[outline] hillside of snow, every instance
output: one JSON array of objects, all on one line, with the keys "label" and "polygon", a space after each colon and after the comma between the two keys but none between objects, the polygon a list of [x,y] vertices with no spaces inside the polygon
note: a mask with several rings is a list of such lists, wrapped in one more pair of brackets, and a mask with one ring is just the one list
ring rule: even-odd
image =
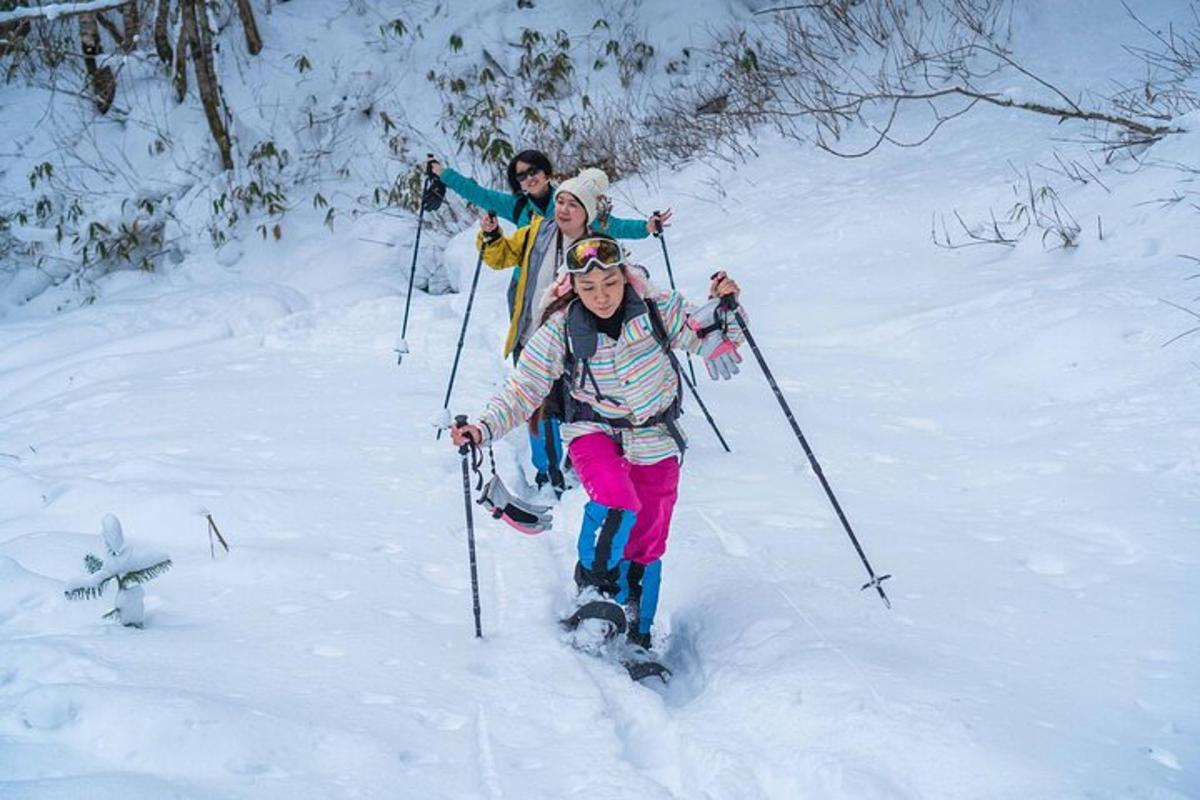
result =
[{"label": "hillside of snow", "polygon": [[[675,677],[668,686],[634,684],[619,667],[564,646],[555,621],[570,609],[575,538],[586,497],[574,488],[556,505],[554,530],[525,537],[474,508],[484,638],[474,639],[459,453],[435,430],[468,296],[414,292],[403,364],[393,354],[403,320],[415,220],[370,214],[324,226],[324,211],[300,202],[279,242],[248,233],[215,253],[195,238],[178,264],[99,277],[89,304],[64,285],[0,317],[0,796],[3,800],[656,798],[686,800],[1186,800],[1200,797],[1200,615],[1197,604],[1200,411],[1196,348],[1191,315],[1200,238],[1194,204],[1164,200],[1192,186],[1200,133],[1176,134],[1084,186],[1040,168],[1057,152],[1084,159],[1057,120],[979,108],[922,145],[849,160],[765,134],[752,161],[701,163],[615,184],[618,215],[674,207],[665,240],[679,289],[698,300],[718,267],[739,280],[752,332],[851,524],[893,604],[858,589],[867,576],[749,349],[736,380],[699,386],[733,452],[726,455],[689,399],[684,420],[690,439],[664,572],[656,643]],[[1031,63],[1071,89],[1099,88],[1136,62],[1120,46],[1140,35],[1121,9],[1074,2],[1025,5],[1014,25]],[[62,591],[102,546],[101,518],[115,513],[132,546],[171,554],[173,569],[146,585],[146,629],[128,629],[100,619],[112,597],[68,603]],[[1055,250],[1033,232],[1014,247],[937,248],[930,233],[956,210],[970,221],[1008,213],[1027,164],[1035,182],[1050,182],[1081,227],[1078,247]],[[508,274],[482,270],[450,409],[475,416],[510,370],[501,358]],[[305,34],[334,59],[355,64],[358,15],[307,16],[299,3],[279,3],[265,28],[269,56],[286,65],[290,36]],[[690,27],[685,4],[602,4],[601,12],[664,20],[651,39],[664,54],[743,5],[713,1],[696,7]],[[421,241],[454,288],[469,287],[476,262],[473,225]],[[499,2],[473,14],[420,3],[429,42],[513,22]],[[526,438],[516,433],[494,448],[500,474],[531,497]],[[428,86],[395,85],[395,100],[442,151],[423,109]],[[660,286],[668,282],[659,242],[630,244]],[[294,88],[295,71],[281,72],[260,87],[281,94]],[[1170,2],[1155,19],[1186,18],[1188,2]],[[32,96],[3,87],[0,102],[29,106]],[[231,547],[211,546],[209,514]],[[200,129],[183,145],[205,148]]]}]

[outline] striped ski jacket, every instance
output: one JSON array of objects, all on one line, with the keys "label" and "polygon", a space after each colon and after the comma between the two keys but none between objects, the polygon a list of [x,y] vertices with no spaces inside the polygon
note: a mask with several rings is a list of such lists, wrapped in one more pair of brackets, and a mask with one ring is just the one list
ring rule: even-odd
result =
[{"label": "striped ski jacket", "polygon": [[[581,381],[582,364],[578,358],[574,375],[570,376],[569,391],[575,400],[589,405],[601,416],[629,418],[639,424],[666,410],[680,390],[678,378],[663,347],[654,336],[648,313],[642,308],[641,312],[624,320],[618,341],[599,332],[596,353],[587,360],[596,385],[589,379]],[[505,386],[489,401],[479,418],[485,441],[497,440],[529,418],[548,395],[556,379],[564,373],[567,340],[565,308],[552,315],[530,338]],[[602,422],[563,423],[561,431],[564,444],[587,433],[602,432],[618,440],[628,461],[637,464],[650,464],[682,454],[664,425],[617,429]],[[699,352],[701,341],[686,323],[689,312],[678,292],[655,292],[643,300],[657,304],[672,349]],[[739,344],[745,337],[732,318],[726,335]]]}]

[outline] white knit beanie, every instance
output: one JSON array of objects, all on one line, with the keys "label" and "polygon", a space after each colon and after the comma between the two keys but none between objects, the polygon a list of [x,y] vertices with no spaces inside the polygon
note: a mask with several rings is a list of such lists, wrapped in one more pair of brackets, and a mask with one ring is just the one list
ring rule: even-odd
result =
[{"label": "white knit beanie", "polygon": [[587,214],[586,222],[590,224],[595,221],[600,197],[604,195],[610,185],[607,176],[602,170],[596,168],[585,168],[578,175],[563,182],[558,188],[558,192],[567,192],[576,198],[584,208]]}]

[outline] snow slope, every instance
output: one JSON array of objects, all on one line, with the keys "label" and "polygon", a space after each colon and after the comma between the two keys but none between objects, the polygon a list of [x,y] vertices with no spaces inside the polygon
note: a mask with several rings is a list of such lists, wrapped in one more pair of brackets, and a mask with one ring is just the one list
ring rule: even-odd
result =
[{"label": "snow slope", "polygon": [[[280,243],[245,240],[240,260],[195,254],[169,273],[109,277],[96,304],[56,316],[36,304],[0,323],[0,799],[20,798],[816,798],[1063,798],[1165,800],[1200,797],[1195,514],[1199,426],[1192,338],[1162,347],[1194,321],[1162,300],[1188,305],[1200,243],[1194,208],[1160,204],[1180,174],[1152,168],[1058,191],[1084,228],[1078,249],[1045,251],[1034,234],[1015,248],[938,249],[930,243],[930,219],[958,208],[970,219],[1011,204],[1007,162],[1046,160],[1061,130],[1053,122],[979,111],[917,150],[886,149],[852,162],[771,139],[752,163],[680,170],[653,186],[621,185],[643,210],[674,205],[677,219],[666,238],[677,283],[695,298],[718,266],[739,278],[755,336],[877,572],[890,574],[891,612],[860,586],[863,570],[749,353],[736,381],[700,387],[734,452],[724,455],[697,412],[686,418],[691,442],[665,570],[659,638],[677,679],[664,690],[632,684],[620,670],[562,646],[553,623],[566,607],[581,492],[563,498],[553,532],[530,538],[476,515],[484,639],[473,639],[459,455],[433,435],[467,297],[415,295],[404,364],[394,364],[410,251],[369,244],[395,232],[376,217],[327,231],[316,212]],[[104,602],[66,603],[60,590],[99,541],[100,517],[117,513],[130,542],[170,553],[175,568],[147,586],[145,631],[104,624]],[[507,371],[499,356],[507,275],[483,272],[451,406],[472,415]],[[471,231],[444,252],[465,286],[475,265]],[[496,449],[500,471],[517,486],[524,445],[516,435]],[[1156,159],[1194,161],[1198,140],[1189,134],[1152,150]],[[1022,22],[1048,37],[1072,15],[1030,11]],[[211,513],[233,549],[211,558],[204,513]],[[660,283],[667,281],[656,241],[633,245]],[[1111,29],[1079,50],[1120,39]]]}]

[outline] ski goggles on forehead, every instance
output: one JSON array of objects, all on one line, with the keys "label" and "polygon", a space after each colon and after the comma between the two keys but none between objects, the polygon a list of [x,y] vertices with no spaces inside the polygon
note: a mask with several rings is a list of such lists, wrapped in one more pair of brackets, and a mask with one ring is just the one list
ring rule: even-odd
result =
[{"label": "ski goggles on forehead", "polygon": [[620,266],[625,263],[620,245],[611,239],[589,238],[578,241],[568,249],[565,264],[567,272],[574,274],[584,273],[593,268],[608,269]]}]

